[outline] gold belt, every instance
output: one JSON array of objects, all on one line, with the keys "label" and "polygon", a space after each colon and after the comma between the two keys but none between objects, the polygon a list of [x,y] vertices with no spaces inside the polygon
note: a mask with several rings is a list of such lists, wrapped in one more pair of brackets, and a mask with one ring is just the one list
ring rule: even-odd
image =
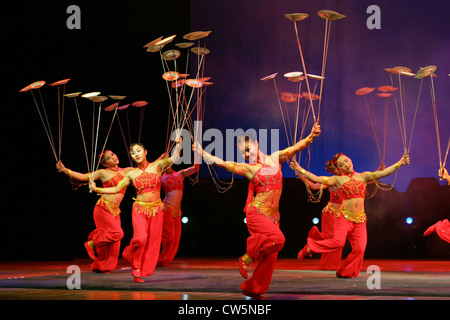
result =
[{"label": "gold belt", "polygon": [[336,217],[339,217],[340,213],[342,213],[345,219],[355,223],[363,223],[368,220],[364,211],[356,212],[349,211],[342,209],[341,209],[336,212]]},{"label": "gold belt", "polygon": [[259,201],[253,200],[252,202],[247,205],[245,212],[248,213],[251,208],[249,207],[254,207],[256,212],[264,216],[271,221],[276,224],[278,224],[280,219],[280,215],[279,212],[278,207],[271,207]]},{"label": "gold belt", "polygon": [[146,215],[150,217],[151,216],[156,216],[159,210],[163,208],[163,204],[161,200],[159,199],[153,202],[148,202],[140,201],[134,198],[132,199],[135,200],[134,205],[137,205],[136,208],[137,211]]},{"label": "gold belt", "polygon": [[338,209],[332,206],[330,201],[329,203],[328,201],[328,204],[326,206],[323,210],[324,212],[328,212],[328,213],[333,215],[333,214],[337,216],[338,216],[340,215],[336,212],[340,210],[341,209]]},{"label": "gold belt", "polygon": [[267,216],[271,217],[272,216],[279,212],[279,208],[277,207],[271,207],[259,201],[255,200],[254,200],[248,205],[259,209],[261,211]]},{"label": "gold belt", "polygon": [[97,202],[96,205],[104,207],[107,210],[115,217],[120,214],[121,211],[119,206],[101,197]]}]

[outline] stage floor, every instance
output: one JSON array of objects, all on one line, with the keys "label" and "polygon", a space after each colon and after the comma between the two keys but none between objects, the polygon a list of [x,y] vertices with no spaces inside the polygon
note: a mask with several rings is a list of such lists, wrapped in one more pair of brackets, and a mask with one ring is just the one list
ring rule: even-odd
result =
[{"label": "stage floor", "polygon": [[[0,300],[247,300],[239,288],[243,280],[238,271],[237,259],[213,258],[178,258],[170,266],[157,268],[152,276],[144,278],[145,283],[133,283],[131,273],[131,269],[127,263],[121,259],[117,269],[109,274],[91,273],[89,266],[91,261],[86,259],[70,261],[46,262],[0,262]],[[450,261],[410,260],[365,260],[360,275],[352,279],[341,279],[336,277],[334,271],[319,271],[319,259],[307,259],[300,262],[294,259],[279,259],[274,273],[269,291],[265,296],[265,300],[450,300]],[[80,267],[80,289],[68,289],[67,280],[73,274],[66,271],[71,264]],[[379,288],[370,289],[368,285],[376,285],[372,272],[367,273],[368,267],[374,265],[379,267]]]}]

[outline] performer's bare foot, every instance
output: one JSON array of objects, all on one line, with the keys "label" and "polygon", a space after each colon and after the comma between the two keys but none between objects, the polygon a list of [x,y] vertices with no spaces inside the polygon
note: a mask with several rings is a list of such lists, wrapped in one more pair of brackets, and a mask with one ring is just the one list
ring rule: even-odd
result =
[{"label": "performer's bare foot", "polygon": [[132,272],[132,276],[134,277],[133,281],[139,283],[141,283],[145,281],[141,278],[141,274],[140,269],[133,269]]},{"label": "performer's bare foot", "polygon": [[301,250],[299,251],[298,256],[297,255],[298,260],[303,260],[307,255],[311,256],[310,249],[308,246],[306,246]]},{"label": "performer's bare foot", "polygon": [[239,258],[239,271],[241,275],[244,279],[247,279],[248,277],[248,268],[251,262],[251,258],[246,254],[245,254]]},{"label": "performer's bare foot", "polygon": [[96,259],[93,241],[91,240],[84,243],[84,246],[90,258],[94,260]]}]

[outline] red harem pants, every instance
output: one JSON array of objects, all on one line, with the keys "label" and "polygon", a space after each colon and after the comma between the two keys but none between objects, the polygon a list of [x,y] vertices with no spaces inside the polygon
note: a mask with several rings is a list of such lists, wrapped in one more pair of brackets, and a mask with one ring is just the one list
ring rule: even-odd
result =
[{"label": "red harem pants", "polygon": [[96,270],[104,272],[112,271],[116,268],[120,251],[120,244],[123,237],[124,233],[121,227],[121,221],[119,213],[114,217],[112,213],[107,208],[107,206],[99,201],[94,209],[93,215],[96,229],[90,233],[88,240],[92,240],[95,245],[95,250],[97,254],[96,260],[91,265],[91,270],[95,271]]},{"label": "red harem pants", "polygon": [[307,244],[313,253],[328,253],[344,247],[347,236],[348,237],[352,250],[345,260],[341,264],[337,270],[336,275],[339,277],[346,277],[350,278],[358,276],[361,269],[362,264],[367,241],[367,235],[366,222],[360,223],[354,223],[344,218],[343,214],[340,214],[336,219],[333,239],[315,240],[311,238],[307,238]]},{"label": "red harem pants", "polygon": [[131,265],[133,270],[140,269],[141,276],[143,277],[151,275],[155,270],[160,251],[164,213],[162,209],[162,203],[153,209],[149,210],[136,202],[133,205],[132,214],[133,236],[129,245],[124,250],[122,255]]},{"label": "red harem pants", "polygon": [[162,241],[162,247],[159,258],[158,264],[162,265],[166,265],[172,262],[178,250],[181,236],[181,210],[166,203],[164,214],[163,230]]},{"label": "red harem pants", "polygon": [[[321,226],[322,232],[320,232],[316,226],[312,227],[308,235],[311,238],[315,240],[320,240],[329,239],[333,238],[336,218],[334,210],[327,205],[322,211],[322,221]],[[319,265],[319,270],[337,270],[340,264],[341,260],[342,252],[342,248],[340,248],[328,253],[322,253]]]},{"label": "red harem pants", "polygon": [[261,295],[267,292],[269,288],[278,253],[283,247],[285,242],[285,238],[279,227],[279,224],[270,220],[264,215],[258,212],[258,209],[250,205],[246,212],[246,218],[248,230],[251,236],[247,238],[247,253],[254,262],[259,261],[250,278],[246,280],[241,284],[240,289]]}]

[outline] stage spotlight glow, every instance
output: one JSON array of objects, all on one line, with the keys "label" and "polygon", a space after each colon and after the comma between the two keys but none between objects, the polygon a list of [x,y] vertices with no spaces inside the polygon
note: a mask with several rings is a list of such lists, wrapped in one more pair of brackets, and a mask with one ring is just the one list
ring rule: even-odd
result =
[{"label": "stage spotlight glow", "polygon": [[246,218],[244,218],[243,221],[245,224],[247,223]]},{"label": "stage spotlight glow", "polygon": [[319,222],[319,218],[315,217],[312,219],[313,224],[318,224]]},{"label": "stage spotlight glow", "polygon": [[406,223],[408,224],[412,224],[413,222],[413,218],[409,217],[407,218],[406,219]]},{"label": "stage spotlight glow", "polygon": [[181,220],[181,222],[185,224],[188,223],[189,220],[188,217],[183,217]]}]

